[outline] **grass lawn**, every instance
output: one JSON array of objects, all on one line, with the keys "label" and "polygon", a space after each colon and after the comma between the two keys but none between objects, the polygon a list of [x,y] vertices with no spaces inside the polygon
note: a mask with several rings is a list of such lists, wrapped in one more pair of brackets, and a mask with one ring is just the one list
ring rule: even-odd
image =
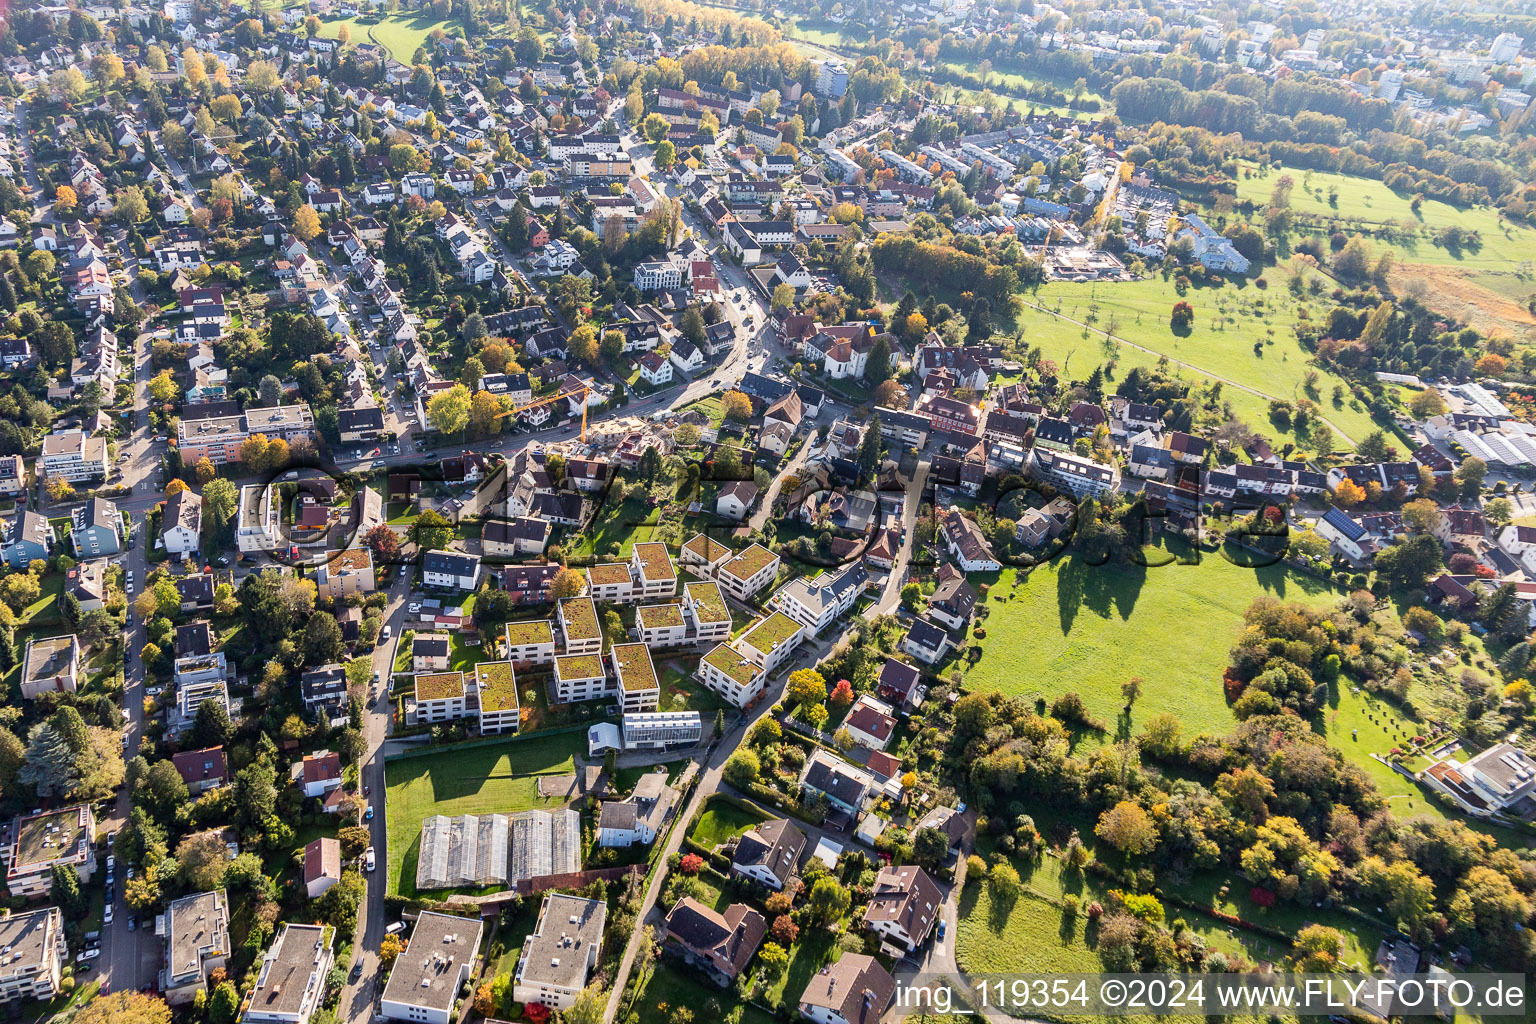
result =
[{"label": "grass lawn", "polygon": [[[1412,195],[1395,193],[1380,181],[1366,177],[1296,168],[1273,168],[1264,173],[1245,163],[1238,174],[1238,199],[1266,206],[1280,177],[1292,177],[1291,207],[1304,221],[1372,226],[1389,221],[1420,224],[1421,236],[1403,243],[1376,242],[1377,247],[1393,247],[1404,262],[1498,269],[1530,261],[1536,248],[1536,228],[1504,222],[1494,207],[1480,206],[1462,209],[1437,200],[1424,199],[1417,214],[1411,208]],[[1453,252],[1433,241],[1436,232],[1453,225],[1480,234],[1480,245]],[[1337,205],[1329,204],[1329,193],[1337,191]]]},{"label": "grass lawn", "polygon": [[[672,1008],[685,1007],[693,1010],[696,1021],[722,1022],[729,1008],[739,1004],[733,989],[720,990],[705,979],[704,975],[667,957],[658,959],[641,995],[632,1006],[642,1024],[669,1024]],[[775,1018],[757,1007],[742,1003],[743,1014],[740,1024],[773,1024]]]},{"label": "grass lawn", "polygon": [[[1496,208],[1480,206],[1463,209],[1427,198],[1415,214],[1411,195],[1396,193],[1378,180],[1350,175],[1276,167],[1264,172],[1245,164],[1238,175],[1238,199],[1266,205],[1281,175],[1292,177],[1291,205],[1303,231],[1355,230],[1373,234],[1389,222],[1396,224],[1393,240],[1373,236],[1370,243],[1376,252],[1392,249],[1398,257],[1391,283],[1400,292],[1417,280],[1427,285],[1429,306],[1486,332],[1501,329],[1519,339],[1536,340],[1536,318],[1524,304],[1531,292],[1532,252],[1536,250],[1536,228],[1502,221]],[[1436,242],[1436,234],[1453,225],[1478,234],[1473,244],[1454,250]]]},{"label": "grass lawn", "polygon": [[[690,678],[675,663],[666,667],[663,676],[660,702],[663,710],[685,710],[698,712],[705,721],[706,727],[711,724],[715,713],[726,706],[726,702],[714,691]],[[677,696],[682,696],[684,701],[680,708],[677,702]]]},{"label": "grass lawn", "polygon": [[[618,507],[605,506],[596,523],[589,529],[582,532],[570,553],[576,557],[597,556],[622,560],[628,560],[635,543],[649,541],[660,518],[661,509],[650,507],[645,497],[625,499]],[[620,549],[613,551],[614,544]]]},{"label": "grass lawn", "polygon": [[408,65],[412,64],[416,50],[424,45],[433,29],[440,27],[447,30],[451,22],[437,20],[425,15],[416,17],[399,14],[374,24],[363,23],[356,18],[342,18],[323,22],[319,33],[322,37],[338,38],[340,26],[344,24],[349,27],[350,43],[357,44],[371,38],[387,49],[396,60]]},{"label": "grass lawn", "polygon": [[733,837],[744,833],[766,818],[762,815],[722,800],[710,799],[691,828],[691,838],[707,848],[714,849]]},{"label": "grass lawn", "polygon": [[536,785],[538,776],[573,773],[575,755],[584,749],[584,737],[577,732],[467,748],[448,748],[436,754],[390,760],[386,765],[386,799],[389,843],[388,892],[414,896],[421,821],[434,814],[455,815],[496,813],[511,814],[522,810],[561,807],[561,801],[540,799]]},{"label": "grass lawn", "polygon": [[826,928],[807,928],[802,930],[798,939],[790,948],[790,961],[784,972],[768,989],[771,1005],[777,1005],[787,992],[792,1000],[804,991],[811,978],[820,968],[837,959],[837,935]]},{"label": "grass lawn", "polygon": [[[957,956],[961,970],[971,974],[1026,974],[1101,973],[1104,969],[1095,951],[1095,936],[1088,928],[1087,915],[1081,913],[1069,922],[1054,904],[1024,895],[1010,905],[994,902],[988,883],[967,887],[961,897],[957,935]],[[1255,951],[1223,931],[1209,934],[1192,919],[1190,929],[1204,936],[1215,948],[1257,959],[1262,953],[1262,945]],[[1118,1019],[1147,1022],[1201,1019],[1187,1016],[1155,1016],[1149,1015],[1129,1015]]]},{"label": "grass lawn", "polygon": [[[1024,297],[1044,310],[1024,306],[1017,320],[1032,344],[1043,346],[1046,356],[1062,364],[1066,374],[1080,380],[1106,360],[1105,330],[1117,340],[1111,343],[1125,364],[1120,373],[1135,365],[1147,365],[1164,355],[1200,371],[1252,388],[1266,396],[1292,401],[1305,396],[1304,378],[1311,369],[1319,373],[1316,398],[1326,419],[1355,442],[1375,427],[1366,409],[1348,395],[1337,405],[1330,399],[1334,385],[1343,383],[1342,378],[1313,365],[1293,333],[1299,303],[1283,286],[1284,271],[1270,270],[1268,290],[1228,283],[1218,287],[1192,287],[1181,297],[1172,283],[1155,274],[1141,281],[1104,283],[1053,282]],[[1267,416],[1267,399],[1226,387],[1221,398],[1231,401],[1236,414],[1262,433],[1276,433]],[[1174,335],[1168,324],[1169,311],[1181,298],[1195,308],[1195,323],[1187,335]],[[1082,337],[1084,328],[1060,317],[1091,324],[1089,338]],[[1254,343],[1262,343],[1262,356],[1255,356]],[[1154,355],[1132,348],[1139,345]]]},{"label": "grass lawn", "polygon": [[1015,571],[1006,568],[990,592],[984,639],[970,641],[981,648],[981,660],[964,670],[968,689],[1043,696],[1049,701],[1070,688],[1079,691],[1091,713],[1114,726],[1124,707],[1119,685],[1133,674],[1143,677],[1144,689],[1131,714],[1132,732],[1151,716],[1164,710],[1178,715],[1188,736],[1203,731],[1225,733],[1235,724],[1219,682],[1246,608],[1263,595],[1315,604],[1330,604],[1339,594],[1325,583],[1274,567],[1255,569],[1233,565],[1219,555],[1203,552],[1200,564],[1146,568],[1115,563],[1095,568],[1073,557],[1038,566],[1023,585],[1015,590]]},{"label": "grass lawn", "polygon": [[1394,813],[1403,820],[1423,813],[1439,819],[1447,817],[1444,810],[1417,784],[1369,755],[1373,753],[1386,756],[1394,746],[1406,746],[1409,739],[1419,731],[1420,726],[1407,718],[1389,702],[1363,691],[1356,693],[1351,687],[1334,684],[1329,687],[1327,702],[1321,712],[1321,731],[1330,746],[1339,750],[1351,761],[1365,770],[1388,801]]},{"label": "grass lawn", "polygon": [[456,631],[451,633],[450,658],[450,670],[472,673],[475,665],[490,658],[490,652],[484,642],[474,645],[465,644],[462,633]]}]

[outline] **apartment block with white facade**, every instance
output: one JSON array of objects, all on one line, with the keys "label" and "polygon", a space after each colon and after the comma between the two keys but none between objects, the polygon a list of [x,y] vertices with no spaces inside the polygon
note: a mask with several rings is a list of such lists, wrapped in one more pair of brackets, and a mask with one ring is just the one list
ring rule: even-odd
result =
[{"label": "apartment block with white facade", "polygon": [[630,562],[630,569],[635,582],[636,597],[648,599],[669,598],[676,594],[677,577],[675,568],[665,544],[658,542],[635,543]]},{"label": "apartment block with white facade", "polygon": [[44,477],[60,477],[71,483],[105,479],[108,469],[106,438],[91,437],[79,430],[46,435],[42,440],[38,463]]}]

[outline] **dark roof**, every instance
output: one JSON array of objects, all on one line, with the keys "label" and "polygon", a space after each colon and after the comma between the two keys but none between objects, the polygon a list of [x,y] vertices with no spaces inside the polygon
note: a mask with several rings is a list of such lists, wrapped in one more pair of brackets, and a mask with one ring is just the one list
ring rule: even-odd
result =
[{"label": "dark roof", "polygon": [[787,819],[780,818],[764,822],[739,837],[732,861],[733,866],[764,866],[783,884],[794,873],[807,842],[805,833]]},{"label": "dark roof", "polygon": [[199,621],[177,627],[175,634],[175,657],[181,657],[209,655],[212,650],[212,635],[208,622]]}]

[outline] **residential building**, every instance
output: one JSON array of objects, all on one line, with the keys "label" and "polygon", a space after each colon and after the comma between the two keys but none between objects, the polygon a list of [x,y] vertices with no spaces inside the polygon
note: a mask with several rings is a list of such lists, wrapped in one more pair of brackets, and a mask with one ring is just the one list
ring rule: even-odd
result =
[{"label": "residential building", "polygon": [[927,613],[929,618],[942,624],[950,629],[963,630],[968,626],[973,615],[977,596],[962,572],[945,563],[938,571],[936,588],[929,596]]},{"label": "residential building", "polygon": [[326,989],[326,980],[334,959],[328,926],[284,923],[271,946],[263,956],[255,986],[247,996],[238,1019],[241,1024],[307,1024],[322,1002]]},{"label": "residential building", "polygon": [[588,595],[592,600],[610,603],[626,603],[634,599],[634,582],[629,566],[625,563],[603,563],[588,567],[585,571],[588,584]]},{"label": "residential building", "polygon": [[528,666],[553,663],[556,650],[553,625],[549,620],[508,621],[505,632],[509,660],[515,666]]},{"label": "residential building", "polygon": [[121,516],[115,503],[105,498],[95,497],[71,510],[71,541],[78,559],[118,554],[123,548],[123,529]]},{"label": "residential building", "polygon": [[719,984],[727,985],[742,972],[761,944],[767,931],[766,919],[758,911],[740,903],[731,904],[722,914],[689,897],[685,897],[676,903],[665,919],[664,941],[681,954],[684,961],[706,972]]},{"label": "residential building", "polygon": [[681,646],[689,640],[686,620],[681,603],[669,602],[664,604],[642,605],[636,611],[636,625],[641,643],[649,648],[664,648]]},{"label": "residential building", "polygon": [[520,726],[520,708],[513,661],[480,662],[475,666],[474,687],[478,700],[480,734],[485,735],[517,732]]},{"label": "residential building", "polygon": [[47,518],[32,510],[23,508],[15,512],[0,524],[0,558],[13,569],[26,569],[33,560],[46,560],[52,553],[54,542],[53,529]]},{"label": "residential building", "polygon": [[80,645],[74,633],[45,639],[29,639],[25,646],[20,679],[21,695],[31,701],[46,692],[59,693],[76,693],[78,688],[81,654]]},{"label": "residential building", "polygon": [[13,896],[30,898],[44,896],[51,892],[53,866],[58,865],[73,867],[83,883],[89,882],[96,868],[95,847],[96,819],[90,806],[82,804],[49,811],[40,811],[15,819],[11,828],[11,837],[6,864],[6,887]]},{"label": "residential building", "polygon": [[782,890],[789,880],[796,875],[801,857],[807,845],[807,837],[799,827],[787,819],[777,817],[761,823],[739,836],[732,857],[731,871],[735,874],[752,879],[775,891]]},{"label": "residential building", "polygon": [[299,766],[298,773],[302,793],[307,798],[322,798],[342,784],[340,757],[333,751],[318,751],[313,754],[304,756]]},{"label": "residential building", "polygon": [[0,919],[0,947],[7,953],[0,965],[0,1004],[17,1004],[29,1001],[48,1001],[62,992],[62,969],[68,955],[62,915],[58,907],[50,907],[12,913]]},{"label": "residential building", "polygon": [[451,650],[451,642],[448,633],[417,633],[412,639],[411,653],[413,673],[447,671]]},{"label": "residential building", "polygon": [[432,550],[423,555],[422,574],[423,585],[429,588],[448,589],[471,592],[478,587],[481,570],[481,556],[459,552]]},{"label": "residential building", "polygon": [[479,919],[426,911],[418,915],[412,931],[408,949],[398,957],[385,986],[379,1005],[379,1013],[384,1019],[425,1024],[448,1024],[457,1019],[454,1009],[461,988],[473,974],[483,926]]},{"label": "residential building", "polygon": [[279,524],[278,510],[275,500],[277,488],[261,484],[249,484],[241,487],[237,522],[236,539],[238,549],[242,554],[275,550],[279,542],[278,530]]},{"label": "residential building", "polygon": [[339,842],[331,837],[319,837],[305,845],[303,855],[303,878],[308,898],[317,899],[341,880],[341,855]]},{"label": "residential building", "polygon": [[947,549],[961,569],[967,572],[995,572],[1001,568],[982,530],[975,521],[964,516],[958,507],[952,506],[940,513],[940,527]]},{"label": "residential building", "polygon": [[877,793],[878,787],[873,777],[864,769],[854,765],[821,748],[817,748],[804,763],[798,781],[799,787],[809,795],[825,797],[832,808],[851,818],[859,814],[867,800]]},{"label": "residential building", "polygon": [[835,571],[825,572],[815,577],[797,577],[778,590],[769,602],[769,607],[790,617],[813,633],[818,633],[851,609],[868,584],[868,574],[861,562],[852,562]]},{"label": "residential building", "polygon": [[564,651],[567,655],[600,653],[602,645],[602,634],[594,604],[591,598],[585,596],[564,599],[559,602],[558,612],[564,644]]},{"label": "residential building", "polygon": [[895,992],[895,980],[872,956],[845,952],[835,963],[818,971],[809,981],[799,999],[799,1010],[802,1017],[816,1024],[878,1024]]},{"label": "residential building", "polygon": [[186,785],[190,795],[195,796],[223,785],[227,776],[227,759],[222,746],[202,749],[178,752],[172,756],[172,762]]},{"label": "residential building", "polygon": [[201,496],[188,489],[180,491],[167,500],[161,524],[160,543],[168,554],[174,556],[185,556],[196,552],[200,546],[203,505]]},{"label": "residential building", "polygon": [[634,545],[630,562],[630,567],[637,590],[636,596],[650,599],[659,598],[669,598],[675,595],[677,584],[676,572],[665,544],[658,542],[643,542]]},{"label": "residential building", "polygon": [[692,629],[692,638],[695,643],[722,642],[728,640],[732,631],[732,619],[728,608],[719,588],[714,582],[685,583],[682,607]]},{"label": "residential building", "polygon": [[468,713],[468,692],[462,671],[441,671],[440,672],[418,673],[414,676],[415,693],[413,698],[407,700],[405,708],[407,724],[439,724],[465,717]]},{"label": "residential building", "polygon": [[[1086,496],[1099,497],[1112,492],[1120,485],[1120,473],[1116,466],[1099,462],[1064,451],[1052,451],[1036,446],[1031,453],[1031,465],[1035,474],[1048,482],[1081,498]],[[1141,472],[1137,475],[1156,475]]]},{"label": "residential building", "polygon": [[641,776],[630,796],[622,801],[609,800],[603,803],[598,822],[598,845],[604,847],[628,847],[636,844],[651,845],[662,831],[679,794],[667,784],[667,774],[664,770],[648,772]]},{"label": "residential building", "polygon": [[920,866],[907,865],[899,867],[891,866],[883,868],[877,877],[863,920],[864,926],[879,935],[888,943],[908,953],[913,952],[924,943],[938,920],[943,897],[939,887]]},{"label": "residential building", "polygon": [[339,721],[345,724],[349,711],[348,683],[344,668],[339,664],[333,663],[302,671],[300,681],[301,698],[306,712],[316,720],[332,723]]},{"label": "residential building", "polygon": [[88,436],[84,432],[76,430],[47,435],[42,440],[38,464],[43,477],[60,477],[71,483],[92,480],[105,480],[108,469],[106,438]]},{"label": "residential building", "polygon": [[343,600],[352,595],[366,595],[375,591],[376,583],[372,552],[366,545],[360,545],[333,553],[326,561],[316,568],[314,576],[318,594],[322,599]]},{"label": "residential building", "polygon": [[774,552],[760,544],[755,543],[718,567],[715,578],[721,589],[743,603],[749,601],[754,595],[775,581],[781,565],[780,557]]},{"label": "residential building", "polygon": [[559,655],[554,662],[555,699],[557,703],[568,703],[599,699],[608,695],[610,691],[602,658],[599,654]]},{"label": "residential building", "polygon": [[893,737],[897,723],[892,708],[887,704],[867,694],[863,694],[855,702],[844,719],[843,726],[857,744],[871,750],[885,750]]},{"label": "residential building", "polygon": [[1485,818],[1497,813],[1523,817],[1536,809],[1536,759],[1511,743],[1499,741],[1461,763],[1453,758],[1443,759],[1425,770],[1423,777],[1430,786],[1447,794],[1467,813]]},{"label": "residential building", "polygon": [[607,908],[604,902],[550,892],[543,897],[535,932],[525,938],[514,977],[513,999],[521,1004],[539,1003],[556,1011],[572,1007],[596,966],[602,945]]}]

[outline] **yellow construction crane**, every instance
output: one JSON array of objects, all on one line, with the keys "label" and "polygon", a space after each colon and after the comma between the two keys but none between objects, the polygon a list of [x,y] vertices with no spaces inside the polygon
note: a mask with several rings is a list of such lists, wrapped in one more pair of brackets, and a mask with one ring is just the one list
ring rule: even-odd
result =
[{"label": "yellow construction crane", "polygon": [[564,391],[552,396],[536,400],[515,407],[499,414],[498,419],[513,416],[527,410],[560,402],[577,395],[581,396],[581,406],[582,418],[580,434],[580,439],[584,445],[587,425],[587,400],[591,389],[586,384],[568,391]]}]

